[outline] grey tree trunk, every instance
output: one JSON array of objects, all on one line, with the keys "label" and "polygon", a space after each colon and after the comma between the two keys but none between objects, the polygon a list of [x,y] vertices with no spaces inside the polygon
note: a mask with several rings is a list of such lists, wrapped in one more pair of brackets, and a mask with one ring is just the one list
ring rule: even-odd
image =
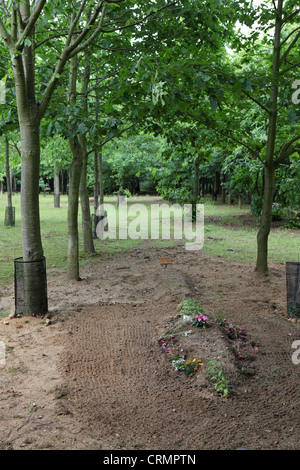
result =
[{"label": "grey tree trunk", "polygon": [[[86,134],[83,134],[79,139],[82,151],[82,167],[80,185],[80,196],[82,216],[83,239],[84,245],[84,252],[89,253],[95,253],[93,238],[92,222],[90,210],[89,196],[87,186],[87,170],[88,158],[87,147]],[[84,58],[88,61],[85,65],[81,93],[83,97],[83,110],[86,116],[88,113],[88,89],[90,77],[90,69],[88,55]]]},{"label": "grey tree trunk", "polygon": [[87,186],[87,169],[88,157],[86,147],[86,140],[84,136],[80,140],[82,152],[82,166],[80,184],[80,196],[82,216],[83,241],[84,243],[84,252],[89,253],[95,253],[93,238],[92,224],[88,191]]},{"label": "grey tree trunk", "polygon": [[77,136],[70,139],[70,146],[73,157],[71,168],[71,172],[69,184],[68,207],[68,252],[67,275],[68,280],[80,280],[79,271],[79,241],[78,220],[79,190],[82,167],[82,150]]},{"label": "grey tree trunk", "polygon": [[[99,183],[100,205],[101,206],[103,207],[104,201],[104,193],[103,174],[103,162],[102,151],[102,147],[100,148],[99,157]],[[100,214],[103,215],[105,214]]]},{"label": "grey tree trunk", "polygon": [[197,154],[194,165],[194,182],[193,193],[192,212],[192,219],[194,220],[196,219],[197,205],[196,207],[198,200],[200,187],[199,172],[199,157]]},{"label": "grey tree trunk", "polygon": [[11,174],[10,170],[9,153],[9,141],[7,135],[5,138],[5,162],[6,170],[7,192],[7,218],[6,225],[11,226],[15,225],[14,224],[13,210],[12,199],[12,195]]},{"label": "grey tree trunk", "polygon": [[99,160],[98,153],[95,149],[94,154],[94,205],[93,203],[94,208],[94,212],[93,216],[94,220],[93,229],[93,238],[96,239],[97,237],[97,225],[100,219],[99,218],[98,212],[99,202]]},{"label": "grey tree trunk", "polygon": [[60,181],[59,168],[57,162],[54,162],[54,207],[59,208],[60,206]]},{"label": "grey tree trunk", "polygon": [[[82,149],[77,135],[70,137],[69,142],[73,158],[70,168],[68,203],[68,251],[67,274],[67,278],[71,280],[79,280],[79,242],[78,219],[79,191],[82,167]],[[78,64],[78,59],[76,54],[70,61],[69,85],[68,96],[69,102],[74,105],[76,102],[76,88]]]}]

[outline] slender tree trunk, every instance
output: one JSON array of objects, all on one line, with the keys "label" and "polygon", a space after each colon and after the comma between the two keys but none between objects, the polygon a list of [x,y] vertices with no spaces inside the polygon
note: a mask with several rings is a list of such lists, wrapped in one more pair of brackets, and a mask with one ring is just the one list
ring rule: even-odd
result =
[{"label": "slender tree trunk", "polygon": [[13,226],[14,224],[13,210],[12,201],[12,195],[11,176],[9,158],[9,141],[7,137],[5,137],[5,161],[6,169],[7,191],[7,218],[8,216],[6,223],[8,226]]},{"label": "slender tree trunk", "polygon": [[199,156],[197,155],[195,159],[194,168],[194,180],[193,193],[192,212],[192,220],[196,220],[197,205],[196,207],[198,201],[200,184],[199,177]]},{"label": "slender tree trunk", "polygon": [[277,115],[278,111],[277,107],[279,87],[280,53],[282,17],[283,0],[278,0],[277,14],[276,18],[273,57],[272,86],[271,91],[267,146],[264,167],[264,183],[263,208],[259,232],[257,235],[257,252],[256,271],[263,273],[267,273],[268,269],[268,239],[271,228],[273,195],[274,187],[274,156],[277,126]]},{"label": "slender tree trunk", "polygon": [[68,253],[67,276],[68,280],[80,280],[79,271],[79,241],[78,220],[79,190],[82,167],[82,150],[77,136],[70,139],[70,146],[73,157],[71,168],[71,172],[69,184],[68,205]]},{"label": "slender tree trunk", "polygon": [[90,208],[89,198],[87,186],[87,170],[88,156],[87,154],[85,137],[83,136],[80,140],[81,147],[82,151],[82,166],[80,184],[80,196],[82,216],[83,239],[84,245],[84,252],[89,253],[95,253],[93,238],[92,226]]},{"label": "slender tree trunk", "polygon": [[[79,195],[79,191],[82,167],[82,149],[77,135],[70,137],[69,142],[73,158],[70,168],[68,202],[68,253],[67,274],[67,278],[71,280],[79,280],[79,241],[78,218]],[[70,61],[69,85],[68,96],[69,102],[74,105],[76,102],[76,88],[78,64],[78,59],[76,54]]]},{"label": "slender tree trunk", "polygon": [[39,172],[40,152],[39,129],[39,120],[29,118],[20,120],[21,146],[22,163],[21,164],[21,205],[22,227],[23,258],[24,264],[23,272],[24,286],[24,302],[23,315],[43,315],[48,312],[47,286],[46,273],[44,269],[43,258],[43,252],[40,228],[39,199]]},{"label": "slender tree trunk", "polygon": [[59,208],[60,206],[60,179],[58,163],[56,162],[54,162],[54,207]]},{"label": "slender tree trunk", "polygon": [[93,238],[96,239],[97,237],[97,230],[96,232],[98,222],[99,220],[99,215],[97,214],[99,205],[99,160],[98,153],[95,149],[94,154],[94,205],[93,203],[94,208],[94,212],[93,216],[94,220],[93,229]]},{"label": "slender tree trunk", "polygon": [[[95,253],[93,238],[92,221],[91,217],[90,208],[89,198],[87,186],[87,170],[88,158],[87,147],[86,134],[83,134],[79,139],[82,150],[82,167],[80,185],[80,196],[82,216],[83,239],[84,245],[84,252],[89,253]],[[90,77],[89,54],[85,58],[86,62],[83,77],[81,93],[83,97],[83,111],[87,116],[88,112],[88,89]]]},{"label": "slender tree trunk", "polygon": [[257,237],[257,258],[256,269],[258,272],[265,273],[268,271],[268,237],[271,229],[272,213],[273,192],[274,184],[274,172],[272,164],[270,168],[266,168],[265,175],[265,185],[264,198],[263,209],[261,218],[260,227]]},{"label": "slender tree trunk", "polygon": [[[100,200],[99,202],[101,207],[103,207],[104,201],[104,193],[103,174],[103,162],[102,147],[100,148],[99,157],[99,188]],[[100,216],[105,215],[101,213]]]}]

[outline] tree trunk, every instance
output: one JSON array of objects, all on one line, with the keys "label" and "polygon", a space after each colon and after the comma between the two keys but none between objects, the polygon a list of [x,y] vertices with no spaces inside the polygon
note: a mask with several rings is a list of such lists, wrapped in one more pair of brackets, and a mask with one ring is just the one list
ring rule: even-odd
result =
[{"label": "tree trunk", "polygon": [[86,141],[84,135],[80,140],[81,147],[82,151],[82,166],[80,184],[80,196],[82,216],[83,239],[84,245],[84,252],[89,253],[95,253],[93,238],[92,225],[90,209],[89,198],[87,186],[87,167],[88,157],[86,149]]},{"label": "tree trunk", "polygon": [[263,209],[261,218],[260,227],[257,237],[257,256],[256,269],[258,272],[265,273],[268,271],[268,238],[270,231],[271,227],[272,215],[273,191],[274,187],[274,171],[272,165],[271,168],[266,168],[265,173],[265,185],[264,198]]},{"label": "tree trunk", "polygon": [[[102,147],[100,148],[99,159],[99,186],[100,202],[99,200],[100,206],[103,206],[104,202],[104,194],[103,175],[103,162],[102,151]],[[102,213],[101,215],[103,215]]]},{"label": "tree trunk", "polygon": [[68,253],[67,276],[68,280],[80,280],[79,273],[79,243],[78,220],[79,190],[82,167],[82,150],[77,136],[70,138],[70,147],[72,151],[73,159],[71,167],[71,172],[69,184],[68,207]]},{"label": "tree trunk", "polygon": [[54,162],[54,207],[59,208],[60,206],[60,181],[59,170],[57,162]]},{"label": "tree trunk", "polygon": [[96,232],[98,221],[99,221],[99,217],[97,214],[99,203],[99,160],[98,153],[95,149],[94,154],[94,205],[93,203],[94,208],[94,212],[93,216],[94,220],[93,229],[93,238],[96,239],[97,237],[97,230]]},{"label": "tree trunk", "polygon": [[12,193],[11,180],[11,176],[9,158],[9,141],[7,137],[5,137],[5,161],[6,169],[7,191],[7,218],[6,225],[9,226],[13,226],[14,224],[13,210],[12,201]]},{"label": "tree trunk", "polygon": [[199,156],[197,155],[195,160],[194,167],[194,182],[193,193],[192,212],[192,220],[196,220],[197,204],[199,196],[199,187],[200,189],[199,182],[200,184],[199,177]]},{"label": "tree trunk", "polygon": [[39,198],[39,173],[40,151],[39,128],[39,120],[27,117],[20,120],[21,148],[21,204],[22,226],[23,261],[25,261],[23,274],[24,278],[24,306],[23,315],[42,315],[48,312],[47,289],[46,273],[42,271],[44,266],[36,263],[36,270],[32,270],[32,264],[27,264],[28,261],[42,261],[43,257],[43,252],[40,229]]},{"label": "tree trunk", "polygon": [[[82,151],[82,166],[80,186],[80,195],[82,215],[83,240],[84,242],[84,252],[89,253],[95,253],[93,238],[92,223],[87,185],[87,170],[88,158],[87,147],[86,134],[83,134],[79,139]],[[86,62],[84,70],[82,85],[81,94],[83,98],[83,112],[88,116],[88,89],[90,77],[89,54],[85,58]]]},{"label": "tree trunk", "polygon": [[[68,253],[67,274],[67,278],[71,280],[80,280],[79,273],[79,242],[78,219],[79,191],[82,167],[82,149],[77,135],[70,137],[69,142],[73,158],[70,168],[68,202]],[[70,61],[69,87],[68,92],[68,100],[72,105],[76,105],[76,85],[77,81],[78,59],[76,54]]]},{"label": "tree trunk", "polygon": [[268,269],[268,239],[271,228],[273,195],[274,187],[274,155],[277,127],[277,117],[278,111],[277,107],[279,87],[278,84],[279,80],[281,36],[283,0],[278,0],[277,14],[276,18],[273,57],[272,85],[271,89],[270,106],[268,132],[268,136],[266,152],[264,168],[264,181],[263,208],[259,232],[257,235],[257,253],[256,270],[261,273],[267,273]]}]

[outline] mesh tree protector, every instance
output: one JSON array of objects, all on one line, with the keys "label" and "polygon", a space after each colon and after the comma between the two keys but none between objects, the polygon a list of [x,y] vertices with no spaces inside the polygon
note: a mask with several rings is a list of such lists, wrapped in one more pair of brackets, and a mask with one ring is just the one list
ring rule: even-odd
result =
[{"label": "mesh tree protector", "polygon": [[286,262],[286,280],[287,302],[287,314],[289,318],[300,318],[300,262]]},{"label": "mesh tree protector", "polygon": [[46,284],[46,262],[45,257],[42,260],[24,261],[23,258],[17,258],[14,260],[15,276],[15,316],[20,315],[27,315],[36,316],[41,315],[48,311],[47,291],[41,295],[41,289],[45,289]]}]

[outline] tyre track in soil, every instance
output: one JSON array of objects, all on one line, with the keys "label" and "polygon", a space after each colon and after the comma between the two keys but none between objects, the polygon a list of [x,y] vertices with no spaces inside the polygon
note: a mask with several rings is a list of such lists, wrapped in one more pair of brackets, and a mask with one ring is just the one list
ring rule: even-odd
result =
[{"label": "tyre track in soil", "polygon": [[[69,334],[70,339],[63,362],[69,399],[68,405],[75,419],[81,423],[83,435],[92,433],[94,440],[88,444],[91,448],[114,449],[131,449],[135,448],[156,449],[232,449],[242,446],[252,449],[299,449],[299,387],[300,369],[291,362],[291,343],[299,334],[299,325],[290,324],[282,315],[275,313],[270,298],[277,302],[276,309],[283,309],[283,303],[277,292],[284,282],[281,270],[271,272],[271,283],[265,283],[258,277],[254,277],[251,265],[246,268],[236,263],[235,281],[229,276],[233,266],[221,260],[215,260],[215,273],[209,276],[204,264],[209,263],[209,257],[201,255],[201,265],[190,255],[174,249],[174,259],[177,263],[176,269],[153,276],[150,265],[148,271],[156,286],[160,285],[165,295],[156,297],[150,283],[144,294],[144,303],[132,303],[98,304],[85,309],[73,319]],[[250,378],[241,373],[238,380],[241,394],[226,401],[213,395],[197,385],[197,381],[176,373],[158,348],[158,323],[172,315],[183,295],[194,295],[196,291],[207,310],[225,308],[231,322],[245,329],[250,336],[260,347],[255,362],[255,376]],[[226,286],[226,298],[212,301],[212,293]],[[134,277],[135,293],[139,292],[138,276],[148,277],[144,266]],[[180,280],[181,290],[174,284]],[[169,288],[163,289],[165,281]],[[160,301],[161,296],[169,301]]]}]

